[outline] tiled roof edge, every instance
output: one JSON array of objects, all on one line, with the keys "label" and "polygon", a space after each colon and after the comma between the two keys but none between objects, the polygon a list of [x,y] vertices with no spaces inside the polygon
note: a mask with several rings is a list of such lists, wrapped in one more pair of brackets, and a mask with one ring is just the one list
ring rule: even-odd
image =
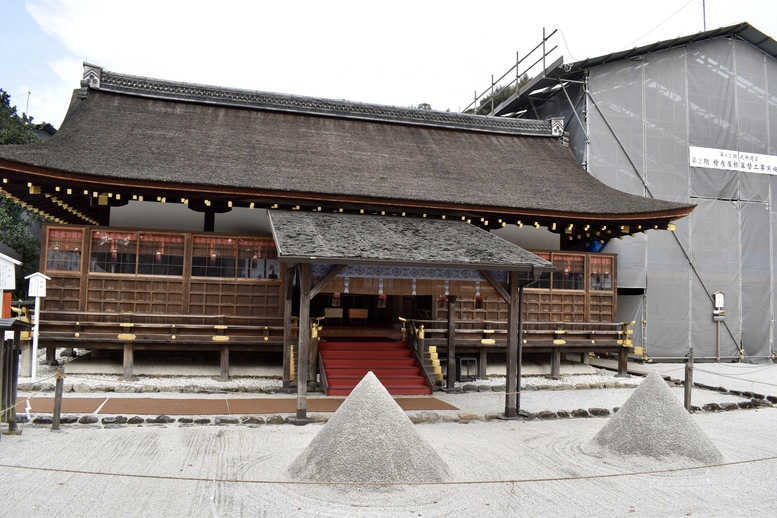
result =
[{"label": "tiled roof edge", "polygon": [[84,79],[82,83],[82,96],[88,95],[88,88],[105,91],[162,99],[213,104],[236,107],[355,119],[493,133],[554,137],[551,121],[489,117],[451,112],[445,112],[325,99],[179,82],[134,76],[107,71],[101,67],[84,63]]}]

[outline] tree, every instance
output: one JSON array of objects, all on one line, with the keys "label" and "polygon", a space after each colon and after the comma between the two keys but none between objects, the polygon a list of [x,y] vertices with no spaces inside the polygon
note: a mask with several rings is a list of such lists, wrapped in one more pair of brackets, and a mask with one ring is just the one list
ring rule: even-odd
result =
[{"label": "tree", "polygon": [[0,88],[0,144],[27,144],[39,141],[35,133],[35,128],[32,122],[33,118],[23,113],[21,117],[17,113],[16,107],[10,105],[10,95]]},{"label": "tree", "polygon": [[[14,250],[21,255],[22,266],[17,276],[15,298],[21,298],[26,297],[27,287],[24,277],[37,271],[40,254],[40,240],[34,236],[32,229],[44,218],[27,210],[7,196],[0,194],[0,241]],[[15,106],[11,106],[9,94],[0,88],[0,145],[13,144],[27,144],[39,141],[31,118],[26,114],[18,115]]]}]

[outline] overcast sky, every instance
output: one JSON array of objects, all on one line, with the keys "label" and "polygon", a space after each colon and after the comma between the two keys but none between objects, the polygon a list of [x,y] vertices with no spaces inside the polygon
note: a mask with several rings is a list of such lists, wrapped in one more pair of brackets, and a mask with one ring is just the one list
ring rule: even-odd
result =
[{"label": "overcast sky", "polygon": [[570,62],[702,31],[706,19],[707,30],[746,21],[768,35],[777,36],[777,0],[606,0],[504,1],[414,0],[368,1],[322,0],[270,1],[135,0],[128,2],[105,0],[2,0],[3,28],[0,37],[0,87],[12,95],[12,104],[33,116],[36,122],[48,122],[60,127],[73,90],[79,86],[85,61],[115,72],[170,80],[398,106],[416,106],[424,102],[439,110],[461,111],[471,102],[476,90],[480,93],[514,64],[517,52],[523,56],[542,42],[543,32],[558,30],[547,46],[559,46],[554,55]]}]

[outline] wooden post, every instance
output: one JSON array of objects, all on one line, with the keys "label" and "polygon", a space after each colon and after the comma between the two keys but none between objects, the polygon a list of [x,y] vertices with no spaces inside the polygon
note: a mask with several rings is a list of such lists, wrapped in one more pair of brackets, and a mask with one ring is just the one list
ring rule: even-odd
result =
[{"label": "wooden post", "polygon": [[220,349],[220,374],[221,380],[226,381],[229,379],[229,362],[230,350],[228,344],[221,344]]},{"label": "wooden post", "polygon": [[448,295],[448,302],[447,343],[447,383],[446,388],[450,390],[455,389],[456,373],[456,350],[455,345],[456,335],[455,328],[456,308],[457,296],[453,295]]},{"label": "wooden post", "polygon": [[685,369],[684,394],[684,405],[687,411],[690,413],[692,412],[692,395],[693,379],[694,357],[693,348],[691,347],[689,352],[688,361],[686,362]]},{"label": "wooden post", "polygon": [[13,346],[10,351],[11,359],[11,364],[10,373],[11,377],[9,389],[9,398],[7,402],[9,409],[9,433],[21,433],[17,431],[17,421],[16,406],[19,371],[19,362],[21,350],[21,330],[15,329],[13,335]]},{"label": "wooden post", "polygon": [[520,362],[519,351],[520,345],[519,340],[520,296],[518,272],[509,271],[509,307],[507,329],[507,369],[505,410],[503,418],[508,419],[514,419],[518,417],[520,382]]},{"label": "wooden post", "polygon": [[285,294],[284,299],[284,306],[283,313],[284,317],[283,360],[283,389],[291,389],[291,357],[292,339],[291,341],[292,327],[291,321],[292,313],[293,281],[294,268],[288,265],[284,265],[281,269],[282,275],[283,289]]},{"label": "wooden post", "polygon": [[478,377],[481,379],[487,379],[487,350],[481,347],[479,351],[478,370]]},{"label": "wooden post", "polygon": [[52,430],[59,430],[62,401],[63,389],[64,378],[58,373],[56,377],[55,387],[54,404],[52,420]]},{"label": "wooden post", "polygon": [[125,341],[123,349],[123,379],[130,379],[133,377],[134,363],[134,351],[133,342],[129,341]]},{"label": "wooden post", "polygon": [[551,366],[550,379],[560,379],[561,357],[561,353],[559,347],[553,347],[551,354]]},{"label": "wooden post", "polygon": [[310,284],[311,264],[302,262],[299,267],[300,289],[300,301],[298,358],[297,379],[297,406],[296,417],[289,420],[292,424],[302,425],[312,422],[307,416],[307,399],[308,366],[311,329],[310,316],[310,305],[311,291]]}]

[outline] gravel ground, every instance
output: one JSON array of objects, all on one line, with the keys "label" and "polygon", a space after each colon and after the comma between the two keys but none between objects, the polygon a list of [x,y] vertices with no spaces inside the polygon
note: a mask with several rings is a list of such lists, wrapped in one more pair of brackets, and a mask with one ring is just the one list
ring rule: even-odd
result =
[{"label": "gravel ground", "polygon": [[[55,432],[47,426],[25,424],[21,435],[5,435],[0,442],[0,485],[10,497],[5,509],[27,516],[188,516],[333,517],[482,516],[527,515],[533,516],[662,517],[773,516],[777,501],[773,480],[777,480],[777,408],[764,406],[729,412],[697,412],[690,417],[720,452],[723,460],[709,465],[686,456],[621,453],[595,446],[593,440],[611,418],[505,420],[466,420],[413,425],[415,429],[451,469],[446,482],[418,482],[380,485],[331,483],[295,479],[289,472],[290,464],[307,449],[326,424],[316,423],[300,427],[285,425],[194,425],[177,422],[164,424],[67,426]],[[643,377],[615,378],[611,371],[602,370],[590,375],[574,375],[556,381],[540,377],[523,379],[522,407],[530,410],[587,408],[591,406],[620,407],[636,390]],[[504,379],[494,378],[460,385],[477,386],[462,394],[435,394],[439,398],[473,413],[495,412],[504,406],[504,393],[481,385],[504,385]],[[137,383],[213,384],[214,397],[233,382],[248,383],[247,379],[226,382],[210,379],[150,378]],[[712,391],[694,390],[694,404],[729,399],[741,401],[743,397]],[[116,377],[80,377],[82,383],[124,383]],[[669,388],[679,405],[682,398],[682,387]],[[279,380],[257,378],[252,383],[279,384]]]},{"label": "gravel ground", "polygon": [[755,410],[699,414],[692,417],[721,451],[724,462],[707,467],[686,459],[587,453],[588,444],[607,421],[599,418],[546,421],[503,421],[415,425],[420,435],[434,447],[451,469],[451,479],[445,483],[400,485],[381,491],[364,484],[342,485],[298,482],[287,474],[288,465],[309,445],[324,424],[207,427],[163,425],[132,427],[121,426],[100,430],[80,426],[55,433],[46,428],[27,427],[21,436],[5,436],[0,443],[0,483],[9,497],[5,509],[24,516],[165,516],[354,517],[531,516],[664,517],[773,516],[777,500],[773,486],[777,475],[777,442],[773,440],[777,422],[777,408],[764,408]]}]

